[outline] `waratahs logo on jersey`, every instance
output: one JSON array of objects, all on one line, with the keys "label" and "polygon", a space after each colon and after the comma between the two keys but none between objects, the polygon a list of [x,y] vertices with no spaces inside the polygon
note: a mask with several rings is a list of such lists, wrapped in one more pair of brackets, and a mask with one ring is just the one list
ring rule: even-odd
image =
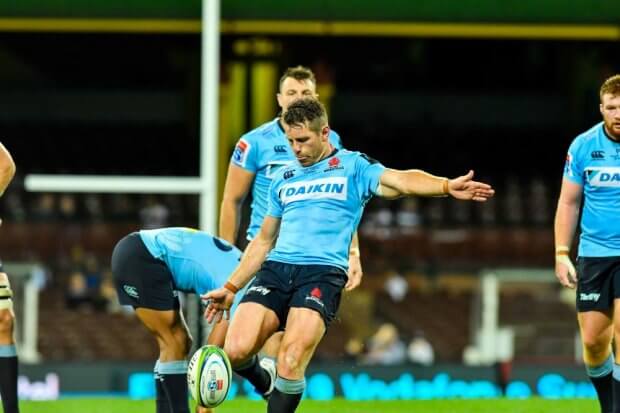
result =
[{"label": "waratahs logo on jersey", "polygon": [[586,168],[586,174],[588,182],[591,186],[600,187],[620,187],[620,167],[594,167],[590,168]]},{"label": "waratahs logo on jersey", "polygon": [[572,168],[571,170],[572,157],[570,153],[567,153],[565,164],[565,173],[571,176],[572,176]]},{"label": "waratahs logo on jersey", "polygon": [[347,200],[347,177],[334,177],[332,178],[325,178],[307,181],[297,182],[284,185],[280,191],[280,198],[284,204],[301,200],[320,199],[326,199]]},{"label": "waratahs logo on jersey", "polygon": [[241,166],[245,166],[248,154],[252,146],[244,139],[240,139],[234,150],[233,155],[233,161],[237,164]]},{"label": "waratahs logo on jersey", "polygon": [[341,162],[339,158],[337,157],[332,157],[328,162],[328,168],[323,171],[326,172],[327,172],[344,168],[341,166]]}]

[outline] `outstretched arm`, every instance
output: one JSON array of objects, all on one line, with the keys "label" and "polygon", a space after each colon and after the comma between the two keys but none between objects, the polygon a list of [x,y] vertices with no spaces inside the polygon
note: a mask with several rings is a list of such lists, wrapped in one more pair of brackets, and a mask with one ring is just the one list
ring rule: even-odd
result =
[{"label": "outstretched arm", "polygon": [[0,196],[2,195],[8,186],[15,174],[16,168],[15,164],[10,154],[6,148],[0,143]]},{"label": "outstretched arm", "polygon": [[457,199],[483,202],[494,195],[494,191],[489,184],[473,181],[474,172],[470,170],[467,174],[453,179],[449,179],[444,177],[438,177],[421,170],[403,170],[386,169],[380,177],[380,183],[377,194],[388,199],[414,195],[430,197],[435,196],[451,196]]}]

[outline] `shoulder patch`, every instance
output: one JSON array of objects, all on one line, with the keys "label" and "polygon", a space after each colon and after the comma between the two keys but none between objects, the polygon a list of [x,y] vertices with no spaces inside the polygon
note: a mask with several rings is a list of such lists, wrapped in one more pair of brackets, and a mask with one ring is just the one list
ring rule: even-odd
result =
[{"label": "shoulder patch", "polygon": [[245,166],[248,154],[251,149],[251,144],[247,140],[242,138],[238,142],[234,150],[232,160],[237,164],[241,166]]}]

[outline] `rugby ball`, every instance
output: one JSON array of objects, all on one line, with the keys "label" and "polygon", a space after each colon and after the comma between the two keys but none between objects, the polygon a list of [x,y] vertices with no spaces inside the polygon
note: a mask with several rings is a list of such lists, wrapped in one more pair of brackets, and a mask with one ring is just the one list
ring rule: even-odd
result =
[{"label": "rugby ball", "polygon": [[232,378],[232,370],[229,359],[222,349],[213,345],[205,345],[196,351],[191,358],[188,365],[187,377],[188,385],[191,395],[198,405],[209,408],[215,407],[222,403],[226,398],[229,390]]}]

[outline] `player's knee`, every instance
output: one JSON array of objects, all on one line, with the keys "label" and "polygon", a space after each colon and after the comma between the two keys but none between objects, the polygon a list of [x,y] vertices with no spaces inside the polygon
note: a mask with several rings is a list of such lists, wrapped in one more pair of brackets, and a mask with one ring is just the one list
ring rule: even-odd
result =
[{"label": "player's knee", "polygon": [[227,337],[224,348],[224,350],[228,356],[232,365],[234,366],[244,362],[248,360],[252,355],[252,349],[250,345],[246,341],[241,338]]},{"label": "player's knee", "polygon": [[591,357],[596,357],[603,354],[607,354],[609,347],[609,342],[599,335],[593,334],[583,333],[582,338],[584,349],[587,354]]},{"label": "player's knee", "polygon": [[278,373],[285,377],[296,377],[301,373],[303,373],[303,365],[302,361],[304,357],[304,353],[308,350],[304,346],[299,343],[288,345],[282,348],[278,356]]}]

